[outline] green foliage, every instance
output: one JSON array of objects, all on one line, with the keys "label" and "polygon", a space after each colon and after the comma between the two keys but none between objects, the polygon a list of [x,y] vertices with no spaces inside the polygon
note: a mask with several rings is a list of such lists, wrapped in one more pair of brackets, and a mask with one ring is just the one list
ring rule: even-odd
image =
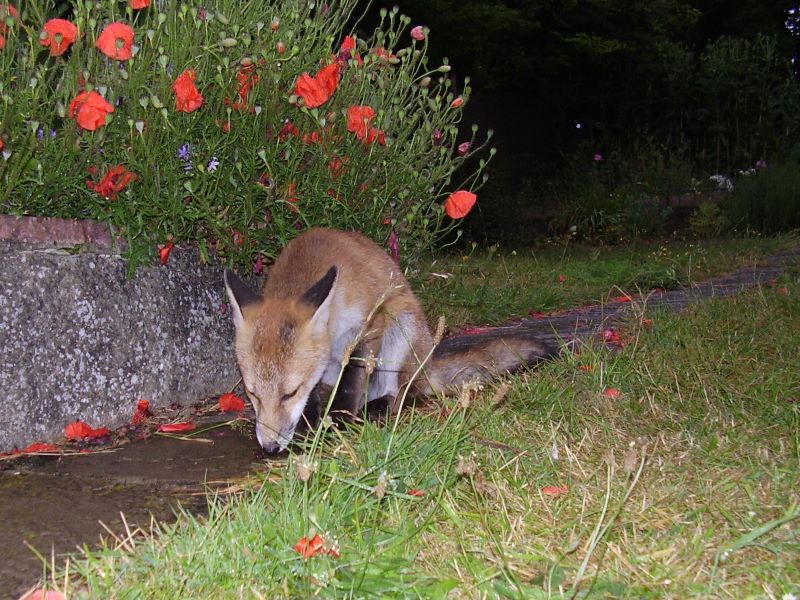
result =
[{"label": "green foliage", "polygon": [[763,233],[771,233],[790,230],[800,227],[800,166],[795,163],[771,164],[753,174],[739,176],[736,180],[735,192],[725,205],[731,222],[734,227],[741,230],[753,230]]},{"label": "green foliage", "polygon": [[[1,209],[16,214],[106,219],[138,248],[154,249],[156,241],[199,241],[203,253],[212,248],[247,265],[259,255],[271,257],[299,230],[316,224],[359,230],[384,243],[394,228],[406,259],[431,246],[454,224],[444,215],[443,201],[454,188],[479,188],[484,161],[473,161],[475,171],[457,178],[456,171],[482,147],[473,128],[472,139],[457,137],[462,106],[453,99],[469,100],[469,85],[457,92],[446,74],[450,66],[428,65],[426,41],[411,40],[406,29],[410,21],[395,10],[382,12],[378,26],[349,53],[341,48],[356,0],[314,4],[285,0],[190,2],[164,0],[140,11],[114,0],[65,4],[36,0],[22,4],[20,18],[12,21],[0,59],[1,133],[6,155],[0,166]],[[80,36],[63,56],[51,56],[39,41],[46,18],[62,13],[80,29]],[[112,20],[133,26],[136,36],[131,60],[108,59],[94,45],[99,35]],[[314,74],[336,60],[341,80],[317,108],[295,88],[302,73]],[[77,125],[75,97],[86,91],[98,91],[115,109],[93,132]],[[186,69],[194,70],[203,105],[187,113],[179,110],[173,85]],[[369,105],[376,114],[367,129],[375,135],[357,135],[347,109]],[[456,154],[455,145],[471,140],[470,151]],[[86,184],[110,183],[105,193]],[[106,177],[119,164],[116,178]]]},{"label": "green foliage", "polygon": [[729,224],[728,219],[724,211],[718,204],[711,202],[703,202],[689,218],[689,226],[692,235],[697,238],[715,238],[720,236],[727,228]]}]

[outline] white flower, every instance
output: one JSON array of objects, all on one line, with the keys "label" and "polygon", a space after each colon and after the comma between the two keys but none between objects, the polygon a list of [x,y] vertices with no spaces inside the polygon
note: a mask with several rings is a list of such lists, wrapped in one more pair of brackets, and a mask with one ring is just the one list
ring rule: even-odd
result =
[{"label": "white flower", "polygon": [[715,183],[718,191],[724,191],[729,192],[734,190],[733,182],[729,178],[724,175],[720,174],[716,174],[709,177],[709,179]]}]

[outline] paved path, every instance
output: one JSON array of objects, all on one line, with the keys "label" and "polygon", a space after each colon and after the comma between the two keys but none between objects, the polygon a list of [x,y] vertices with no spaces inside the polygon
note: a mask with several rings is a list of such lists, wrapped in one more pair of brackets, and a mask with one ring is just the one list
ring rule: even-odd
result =
[{"label": "paved path", "polygon": [[[766,284],[776,279],[790,265],[800,265],[800,247],[765,257],[757,264],[742,268],[732,273],[676,290],[653,292],[646,296],[632,296],[632,302],[615,302],[586,306],[538,319],[526,319],[517,323],[491,328],[474,335],[494,337],[532,334],[557,346],[564,342],[568,343],[600,336],[604,330],[646,304],[648,310],[663,308],[676,311],[682,310],[691,304],[706,300],[731,296],[747,289]],[[440,347],[453,348],[460,346],[462,341],[468,346],[471,335],[449,337],[441,342]]]}]

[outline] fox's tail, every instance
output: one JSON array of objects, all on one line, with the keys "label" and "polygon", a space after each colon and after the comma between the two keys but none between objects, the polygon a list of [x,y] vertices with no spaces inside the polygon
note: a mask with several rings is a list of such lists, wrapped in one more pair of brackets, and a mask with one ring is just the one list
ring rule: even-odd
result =
[{"label": "fox's tail", "polygon": [[506,332],[471,334],[444,339],[435,349],[425,370],[427,381],[418,381],[417,386],[424,393],[445,393],[470,381],[484,382],[505,374],[517,372],[558,355],[560,349],[555,345],[538,338],[532,332]]}]

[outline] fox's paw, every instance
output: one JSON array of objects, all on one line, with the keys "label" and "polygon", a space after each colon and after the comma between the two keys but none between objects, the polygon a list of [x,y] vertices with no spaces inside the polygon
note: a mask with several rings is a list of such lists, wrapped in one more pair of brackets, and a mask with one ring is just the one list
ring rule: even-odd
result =
[{"label": "fox's paw", "polygon": [[394,396],[388,394],[369,401],[366,406],[367,412],[367,418],[369,421],[384,422],[389,414],[394,400]]}]

